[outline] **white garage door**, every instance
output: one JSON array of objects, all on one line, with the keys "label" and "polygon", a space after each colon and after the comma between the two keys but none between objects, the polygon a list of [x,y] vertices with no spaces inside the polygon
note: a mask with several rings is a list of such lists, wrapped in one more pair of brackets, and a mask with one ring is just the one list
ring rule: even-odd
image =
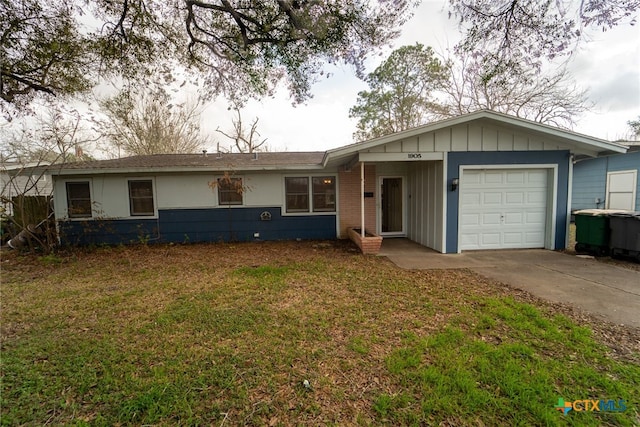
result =
[{"label": "white garage door", "polygon": [[541,169],[468,170],[463,170],[463,175],[460,180],[460,249],[465,250],[519,248],[545,248],[545,236],[547,205],[547,170]]}]

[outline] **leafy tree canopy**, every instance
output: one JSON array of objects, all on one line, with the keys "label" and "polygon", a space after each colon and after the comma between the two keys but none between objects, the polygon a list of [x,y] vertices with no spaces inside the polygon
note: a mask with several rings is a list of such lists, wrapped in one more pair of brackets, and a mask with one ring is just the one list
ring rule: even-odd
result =
[{"label": "leafy tree canopy", "polygon": [[354,137],[358,140],[373,138],[419,126],[429,121],[460,115],[483,109],[487,109],[560,127],[570,128],[578,116],[589,108],[586,98],[586,92],[576,86],[565,68],[561,68],[552,73],[542,73],[534,68],[523,69],[506,67],[494,70],[491,74],[486,73],[486,63],[480,55],[457,55],[441,62],[434,54],[431,48],[417,44],[398,48],[373,72],[365,78],[371,90],[359,92],[356,105],[350,109],[351,116],[359,119]]},{"label": "leafy tree canopy", "polygon": [[133,81],[142,80],[153,71],[161,70],[170,78],[172,70],[178,65],[201,76],[201,96],[208,97],[223,93],[232,98],[269,94],[280,80],[285,81],[294,99],[299,102],[310,96],[310,85],[321,72],[322,63],[342,61],[355,66],[356,72],[362,73],[364,59],[370,51],[385,44],[397,35],[400,24],[406,19],[409,7],[403,0],[336,0],[332,1],[270,0],[262,2],[219,0],[49,0],[0,0],[0,103],[5,113],[12,108],[25,110],[37,94],[76,95],[94,86],[99,78],[124,78]]},{"label": "leafy tree canopy", "polygon": [[458,52],[479,53],[492,60],[486,64],[490,67],[541,66],[542,60],[570,54],[585,36],[585,30],[591,28],[600,28],[604,31],[620,24],[628,22],[635,23],[637,13],[640,8],[640,0],[555,0],[450,0],[450,16],[456,16],[465,32],[465,37],[457,47]]},{"label": "leafy tree canopy", "polygon": [[441,85],[446,76],[446,68],[434,54],[432,48],[418,44],[410,46],[404,46],[392,52],[385,61],[365,78],[371,90],[359,92],[356,105],[350,109],[350,116],[359,119],[354,137],[359,140],[368,139],[403,130],[423,124],[430,112],[436,111],[438,107],[434,100],[433,91]]}]

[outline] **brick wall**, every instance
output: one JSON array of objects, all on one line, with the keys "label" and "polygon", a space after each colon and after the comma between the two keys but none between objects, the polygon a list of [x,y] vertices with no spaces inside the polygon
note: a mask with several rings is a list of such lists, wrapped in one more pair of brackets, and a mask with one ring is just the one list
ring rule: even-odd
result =
[{"label": "brick wall", "polygon": [[[350,172],[339,171],[339,203],[340,225],[340,238],[347,238],[347,227],[354,227],[361,228],[361,193],[360,170],[360,165],[359,163],[352,168]],[[376,199],[377,195],[376,188],[376,170],[375,165],[365,165],[365,192],[373,192],[374,198],[365,198],[365,228],[371,232],[376,233]]]}]

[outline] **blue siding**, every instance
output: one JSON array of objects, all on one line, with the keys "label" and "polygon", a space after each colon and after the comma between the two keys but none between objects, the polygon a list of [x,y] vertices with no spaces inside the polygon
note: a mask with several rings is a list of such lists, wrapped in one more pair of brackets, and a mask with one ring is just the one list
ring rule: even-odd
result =
[{"label": "blue siding", "polygon": [[[558,164],[558,170],[557,209],[555,243],[555,248],[563,248],[567,245],[565,241],[568,200],[568,180],[570,151],[527,151],[525,152],[452,152],[448,153],[447,177],[447,187],[450,187],[452,179],[458,178],[460,165],[521,165],[525,166],[531,164]],[[447,200],[446,253],[457,253],[458,246],[459,191],[447,191]]]},{"label": "blue siding", "polygon": [[[316,215],[282,216],[280,207],[269,208],[236,208],[161,210],[159,214],[162,239],[166,241],[179,242],[187,240],[192,241],[246,241],[255,240],[254,233],[260,233],[260,240],[324,239],[336,239],[336,215]],[[266,211],[271,214],[271,221],[262,221],[260,217],[261,213]]]},{"label": "blue siding", "polygon": [[148,240],[151,241],[157,240],[158,230],[158,223],[156,219],[98,219],[94,220],[70,221],[58,221],[58,229],[61,242],[64,244],[74,245],[135,243]]},{"label": "blue siding", "polygon": [[[606,195],[607,158],[597,158],[578,162],[574,165],[573,174],[572,195],[571,210],[584,209],[603,208]],[[596,205],[595,201],[596,197],[600,199],[602,203]]]},{"label": "blue siding", "polygon": [[[147,239],[151,242],[217,242],[263,240],[326,239],[336,239],[336,215],[326,215],[282,216],[280,207],[263,208],[180,209],[160,210],[158,219],[137,220],[121,219],[82,221],[60,221],[59,225],[62,243],[71,244],[98,244],[102,243],[113,244],[138,242]],[[260,215],[267,210],[271,215],[271,220],[262,222]],[[254,233],[260,233],[259,239],[254,237]]]},{"label": "blue siding", "polygon": [[[639,175],[637,183],[635,210],[640,210],[640,151],[631,153],[615,155],[604,157],[579,161],[574,166],[574,172],[571,209],[575,210],[591,208],[605,208],[607,172],[627,170],[637,170]],[[597,197],[603,202],[596,207],[595,201]]]}]

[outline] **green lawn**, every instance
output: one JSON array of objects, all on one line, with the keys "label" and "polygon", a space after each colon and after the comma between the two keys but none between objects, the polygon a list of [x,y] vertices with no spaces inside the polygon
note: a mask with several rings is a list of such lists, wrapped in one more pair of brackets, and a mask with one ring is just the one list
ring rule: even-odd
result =
[{"label": "green lawn", "polygon": [[[607,334],[615,344],[617,327],[585,323],[580,325],[550,305],[466,271],[404,271],[381,258],[358,255],[346,244],[286,243],[150,246],[103,248],[44,257],[2,253],[1,376],[1,425],[446,425],[570,425],[640,425],[640,356],[637,330],[625,330],[624,337],[634,351],[619,352],[600,339]],[[567,401],[588,399],[625,400],[624,412],[569,412],[566,416],[554,409],[560,397]]]}]

